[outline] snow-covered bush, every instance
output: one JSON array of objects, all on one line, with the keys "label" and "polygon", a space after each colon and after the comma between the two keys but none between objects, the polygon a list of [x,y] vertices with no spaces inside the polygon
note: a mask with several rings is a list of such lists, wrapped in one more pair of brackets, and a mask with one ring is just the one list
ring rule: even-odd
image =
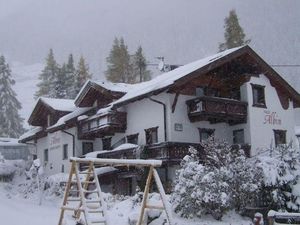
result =
[{"label": "snow-covered bush", "polygon": [[286,146],[280,146],[256,157],[256,168],[260,168],[263,172],[263,187],[260,194],[263,204],[269,205],[276,210],[300,211],[300,155],[298,150],[294,148],[290,145]]},{"label": "snow-covered bush", "polygon": [[227,143],[223,141],[217,141],[212,137],[202,143],[204,158],[200,160],[195,149],[190,147],[190,155],[184,157],[181,164],[181,168],[177,172],[174,191],[172,198],[173,204],[177,213],[184,217],[190,218],[196,216],[200,217],[205,214],[210,214],[216,219],[221,219],[223,214],[228,210],[234,208],[241,209],[253,199],[254,194],[259,187],[255,178],[250,164],[246,163],[246,158],[242,150],[235,150]]},{"label": "snow-covered bush", "polygon": [[0,181],[6,181],[4,182],[10,181],[12,180],[15,174],[19,174],[21,173],[25,170],[26,166],[26,164],[24,160],[5,160],[1,153],[0,154]]}]

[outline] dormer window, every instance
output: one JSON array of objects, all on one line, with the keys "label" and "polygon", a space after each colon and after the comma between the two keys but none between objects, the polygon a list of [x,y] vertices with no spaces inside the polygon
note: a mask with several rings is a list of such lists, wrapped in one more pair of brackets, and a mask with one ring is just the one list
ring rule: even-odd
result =
[{"label": "dormer window", "polygon": [[265,95],[265,86],[255,84],[251,84],[252,88],[253,100],[253,106],[256,107],[266,108]]}]

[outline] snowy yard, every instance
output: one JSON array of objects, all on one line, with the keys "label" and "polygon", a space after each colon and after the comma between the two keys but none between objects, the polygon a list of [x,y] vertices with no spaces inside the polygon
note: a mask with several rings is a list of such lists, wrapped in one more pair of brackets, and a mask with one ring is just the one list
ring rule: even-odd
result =
[{"label": "snowy yard", "polygon": [[[58,198],[44,198],[41,206],[39,205],[38,194],[34,193],[27,195],[27,199],[23,198],[21,193],[18,193],[18,185],[12,185],[5,183],[0,183],[0,213],[2,224],[17,225],[54,225],[58,223],[59,213],[59,208],[62,200]],[[132,198],[125,198],[123,201],[110,199],[109,205],[109,218],[112,225],[128,225],[128,216],[136,215],[139,211],[139,207],[133,207],[133,202]],[[231,212],[224,216],[223,221],[216,221],[210,217],[200,219],[190,220],[183,219],[175,216],[175,220],[178,225],[221,225],[247,225],[251,224],[251,220],[247,218],[243,218],[235,213]],[[163,220],[164,219],[157,219],[152,222],[151,225],[161,225]],[[65,224],[72,225],[76,223],[69,221]]]}]

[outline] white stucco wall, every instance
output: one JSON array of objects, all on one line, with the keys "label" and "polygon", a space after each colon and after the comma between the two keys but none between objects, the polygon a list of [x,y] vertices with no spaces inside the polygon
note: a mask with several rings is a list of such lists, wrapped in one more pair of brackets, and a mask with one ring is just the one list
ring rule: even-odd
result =
[{"label": "white stucco wall", "polygon": [[[252,77],[250,81],[247,83],[247,87],[249,110],[248,115],[249,115],[252,151],[252,155],[258,154],[256,153],[271,146],[275,147],[274,133],[273,129],[283,130],[287,131],[286,135],[287,143],[291,140],[295,141],[295,134],[294,130],[295,122],[295,112],[291,101],[289,108],[286,110],[282,108],[280,101],[275,88],[271,86],[269,79],[265,75],[261,75],[258,77]],[[265,86],[265,99],[267,108],[263,108],[253,107],[253,99],[251,83]],[[270,113],[274,113],[276,119],[282,121],[280,122],[270,123],[264,120]]]}]

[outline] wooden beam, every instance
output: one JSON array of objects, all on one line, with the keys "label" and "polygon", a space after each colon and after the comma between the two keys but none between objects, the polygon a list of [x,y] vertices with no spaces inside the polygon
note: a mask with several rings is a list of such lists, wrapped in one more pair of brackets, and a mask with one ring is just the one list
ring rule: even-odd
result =
[{"label": "wooden beam", "polygon": [[172,113],[174,113],[177,103],[179,95],[179,93],[178,91],[175,95],[172,106]]}]

